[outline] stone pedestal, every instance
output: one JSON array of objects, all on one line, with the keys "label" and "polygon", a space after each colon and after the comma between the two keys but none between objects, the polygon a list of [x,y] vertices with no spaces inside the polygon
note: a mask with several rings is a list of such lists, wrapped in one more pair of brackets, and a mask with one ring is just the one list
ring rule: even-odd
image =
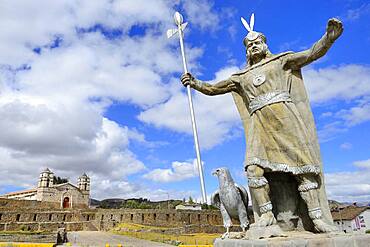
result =
[{"label": "stone pedestal", "polygon": [[264,239],[272,237],[285,237],[287,236],[281,229],[278,225],[270,225],[272,226],[262,227],[250,227],[246,234],[246,238],[250,240]]},{"label": "stone pedestal", "polygon": [[346,234],[342,233],[334,234],[315,234],[307,232],[289,232],[287,237],[280,237],[265,239],[256,240],[238,239],[216,239],[213,247],[370,247],[370,234]]}]

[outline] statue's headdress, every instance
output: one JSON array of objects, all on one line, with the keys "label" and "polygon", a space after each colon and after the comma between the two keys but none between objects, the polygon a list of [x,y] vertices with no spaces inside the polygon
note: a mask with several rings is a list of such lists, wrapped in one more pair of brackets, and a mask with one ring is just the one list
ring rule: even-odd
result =
[{"label": "statue's headdress", "polygon": [[248,22],[242,17],[241,16],[241,21],[245,28],[247,29],[248,33],[245,37],[243,41],[244,45],[247,46],[248,41],[252,41],[260,37],[262,38],[265,43],[266,43],[266,38],[263,33],[257,32],[253,30],[254,28],[254,22],[255,18],[254,17],[254,13],[251,14],[249,25]]}]

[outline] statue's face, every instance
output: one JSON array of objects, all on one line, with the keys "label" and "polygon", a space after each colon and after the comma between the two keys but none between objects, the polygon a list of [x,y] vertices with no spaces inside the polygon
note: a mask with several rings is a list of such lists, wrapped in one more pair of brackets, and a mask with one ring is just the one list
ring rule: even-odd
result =
[{"label": "statue's face", "polygon": [[261,37],[258,37],[258,38],[252,41],[248,41],[246,49],[249,57],[252,58],[256,56],[262,56],[266,54],[267,46],[264,42]]}]

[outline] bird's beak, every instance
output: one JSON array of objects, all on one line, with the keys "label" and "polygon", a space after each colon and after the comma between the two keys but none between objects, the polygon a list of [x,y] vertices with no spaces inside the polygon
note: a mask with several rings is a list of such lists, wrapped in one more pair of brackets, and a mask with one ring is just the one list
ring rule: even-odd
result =
[{"label": "bird's beak", "polygon": [[214,170],[213,169],[212,174],[213,176],[217,176],[219,171],[218,169]]}]

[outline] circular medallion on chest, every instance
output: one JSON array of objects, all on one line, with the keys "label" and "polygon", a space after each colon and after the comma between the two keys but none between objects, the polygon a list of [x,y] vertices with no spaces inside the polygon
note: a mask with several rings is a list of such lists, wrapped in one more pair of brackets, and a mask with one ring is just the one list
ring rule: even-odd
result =
[{"label": "circular medallion on chest", "polygon": [[265,82],[266,78],[267,77],[263,74],[257,74],[259,75],[254,75],[253,80],[254,87],[255,86],[259,86]]}]

